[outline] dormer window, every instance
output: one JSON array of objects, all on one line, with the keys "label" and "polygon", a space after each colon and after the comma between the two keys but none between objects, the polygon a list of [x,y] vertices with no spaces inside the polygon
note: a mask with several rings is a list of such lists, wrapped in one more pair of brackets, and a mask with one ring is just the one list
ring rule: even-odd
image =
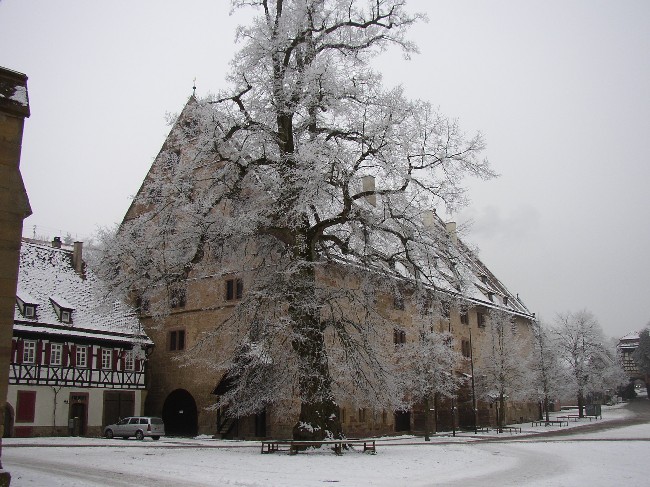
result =
[{"label": "dormer window", "polygon": [[503,299],[503,304],[507,306],[508,304],[508,296],[504,296]]},{"label": "dormer window", "polygon": [[24,291],[19,289],[16,294],[16,300],[20,313],[26,318],[34,319],[36,316],[36,301],[34,298]]},{"label": "dormer window", "polygon": [[50,300],[54,308],[56,314],[59,320],[63,323],[72,324],[72,315],[74,308],[66,301],[62,298],[58,296],[51,296]]},{"label": "dormer window", "polygon": [[487,295],[488,295],[488,299],[492,302],[494,301],[494,293],[492,292],[488,292]]},{"label": "dormer window", "polygon": [[488,279],[487,275],[482,274],[481,276],[480,274],[480,279],[483,284],[488,284]]}]

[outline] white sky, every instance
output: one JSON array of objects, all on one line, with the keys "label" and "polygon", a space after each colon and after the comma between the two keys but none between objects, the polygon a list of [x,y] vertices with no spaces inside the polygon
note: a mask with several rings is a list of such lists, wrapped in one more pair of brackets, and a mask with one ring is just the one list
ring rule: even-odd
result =
[{"label": "white sky", "polygon": [[[650,246],[649,200],[650,166],[645,145],[650,129],[650,3],[646,0],[490,0],[410,0],[411,10],[427,12],[430,22],[413,28],[411,38],[419,44],[422,53],[408,62],[392,52],[377,60],[388,85],[402,83],[410,96],[429,100],[448,116],[457,117],[467,132],[483,131],[488,144],[486,155],[501,178],[470,184],[471,205],[453,219],[474,222],[466,241],[481,248],[480,256],[512,292],[519,293],[531,310],[551,322],[557,312],[587,308],[597,316],[608,335],[617,337],[643,327],[650,319],[650,261],[646,254]],[[98,229],[120,221],[168,133],[164,114],[180,112],[191,91],[195,78],[199,96],[224,86],[223,80],[234,51],[234,27],[248,18],[243,12],[229,17],[229,0],[112,0],[106,3],[83,0],[0,0],[0,65],[27,74],[32,116],[26,122],[21,167],[34,214],[25,221],[25,235],[67,235],[85,240]]]}]

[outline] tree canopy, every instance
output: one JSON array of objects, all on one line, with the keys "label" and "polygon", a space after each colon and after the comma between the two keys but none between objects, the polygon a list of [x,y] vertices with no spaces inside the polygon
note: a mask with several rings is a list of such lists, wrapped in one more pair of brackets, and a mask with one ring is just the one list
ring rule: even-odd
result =
[{"label": "tree canopy", "polygon": [[[219,399],[239,416],[296,396],[302,401],[301,419],[294,434],[299,437],[340,434],[334,391],[388,400],[393,390],[387,386],[386,352],[372,336],[391,320],[377,311],[378,291],[398,292],[402,289],[437,291],[444,280],[436,269],[440,258],[452,269],[453,291],[463,294],[462,262],[435,210],[453,210],[465,203],[464,176],[489,178],[494,175],[480,154],[485,145],[480,134],[467,137],[455,121],[444,116],[425,101],[407,99],[401,87],[385,87],[370,61],[391,45],[410,55],[418,51],[406,36],[408,29],[423,16],[406,12],[404,0],[234,0],[233,8],[254,8],[258,13],[251,25],[240,27],[236,35],[241,47],[232,62],[227,88],[187,104],[116,236],[108,236],[102,266],[116,288],[156,296],[162,287],[174,291],[200,268],[247,274],[246,294],[228,321],[228,329],[239,338],[235,353],[220,361],[236,385]],[[347,374],[331,373],[342,364],[331,357],[343,356]],[[322,276],[339,273],[336,286]]]}]

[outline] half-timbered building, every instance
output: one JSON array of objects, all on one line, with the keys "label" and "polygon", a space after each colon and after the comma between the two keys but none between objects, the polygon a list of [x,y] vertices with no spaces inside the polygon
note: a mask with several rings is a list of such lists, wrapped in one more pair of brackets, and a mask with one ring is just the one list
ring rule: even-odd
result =
[{"label": "half-timbered building", "polygon": [[8,396],[5,414],[5,434],[20,436],[68,435],[101,435],[102,427],[122,417],[142,413],[145,397],[145,366],[148,352],[153,344],[143,330],[134,312],[124,304],[105,300],[100,283],[84,265],[81,242],[75,242],[73,247],[64,246],[58,237],[50,244],[23,240],[20,255],[20,263],[14,320]]}]

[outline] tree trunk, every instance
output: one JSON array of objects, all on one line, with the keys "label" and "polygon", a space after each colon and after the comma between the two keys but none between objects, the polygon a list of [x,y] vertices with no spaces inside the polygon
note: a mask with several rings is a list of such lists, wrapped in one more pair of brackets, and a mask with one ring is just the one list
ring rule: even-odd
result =
[{"label": "tree trunk", "polygon": [[430,426],[429,428],[430,420],[430,404],[429,397],[425,395],[424,402],[424,416],[425,414],[424,423],[424,437],[425,441],[430,441]]},{"label": "tree trunk", "polygon": [[548,423],[549,419],[549,404],[550,402],[548,396],[545,396],[544,401],[544,407],[546,412],[545,414],[546,420]]},{"label": "tree trunk", "polygon": [[333,398],[331,387],[332,382],[330,374],[324,334],[325,328],[311,298],[315,293],[315,272],[311,266],[305,265],[296,278],[295,301],[289,303],[289,314],[293,320],[294,336],[292,346],[297,353],[300,361],[298,382],[301,400],[301,410],[299,420],[293,429],[293,437],[297,440],[321,440],[327,438],[338,438],[342,437],[339,409]]},{"label": "tree trunk", "polygon": [[499,396],[499,412],[498,423],[499,431],[503,431],[502,430],[505,425],[505,398],[503,393],[502,392]]},{"label": "tree trunk", "polygon": [[578,401],[579,417],[582,418],[584,417],[584,400],[583,396],[582,391],[578,391],[578,398],[577,396]]}]

